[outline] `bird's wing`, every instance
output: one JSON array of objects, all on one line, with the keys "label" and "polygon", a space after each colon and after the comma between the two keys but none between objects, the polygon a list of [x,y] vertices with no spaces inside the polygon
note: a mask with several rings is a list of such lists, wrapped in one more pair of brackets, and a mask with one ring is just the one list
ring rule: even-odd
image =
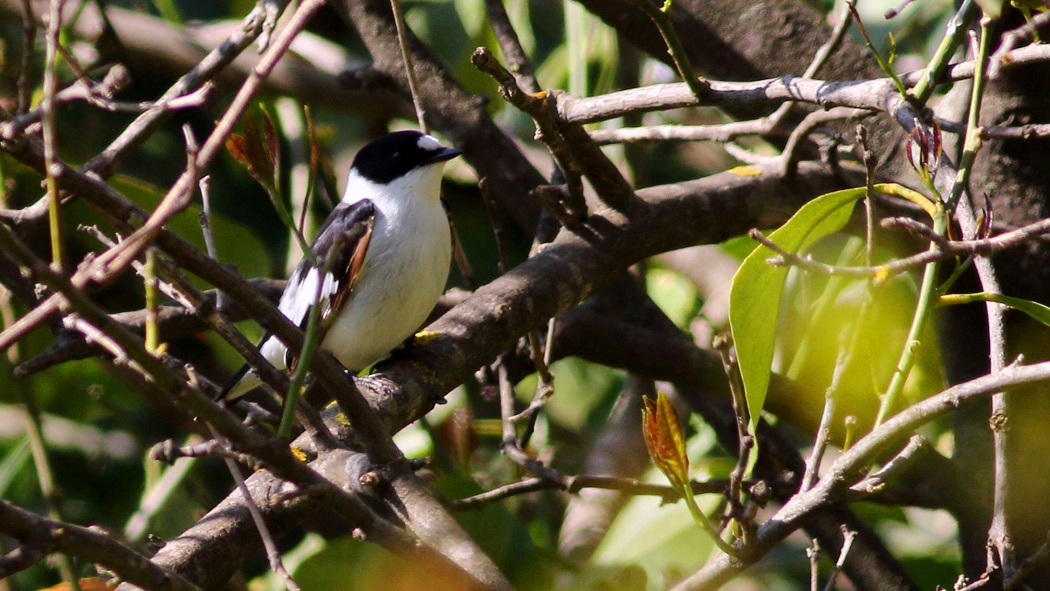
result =
[{"label": "bird's wing", "polygon": [[[311,247],[320,268],[314,267],[306,257],[302,259],[290,276],[280,301],[279,308],[290,320],[305,331],[310,311],[316,301],[320,308],[321,342],[328,328],[348,300],[365,260],[375,221],[375,208],[370,200],[362,200],[354,203],[342,203],[335,208],[322,226]],[[293,368],[295,354],[285,351],[286,367]]]},{"label": "bird's wing", "polygon": [[[373,203],[367,199],[352,203],[341,203],[333,210],[320,229],[311,248],[322,269],[315,268],[305,256],[290,275],[278,306],[283,314],[302,329],[306,330],[310,310],[316,300],[321,307],[320,343],[331,323],[346,303],[364,263],[371,237],[376,213]],[[290,351],[267,331],[260,340],[258,347],[266,356],[268,350],[283,355],[285,368],[293,368],[299,353]],[[258,383],[248,384],[251,370],[246,363],[223,390],[220,399],[239,396]],[[324,274],[318,295],[319,276],[326,267],[329,271]]]}]

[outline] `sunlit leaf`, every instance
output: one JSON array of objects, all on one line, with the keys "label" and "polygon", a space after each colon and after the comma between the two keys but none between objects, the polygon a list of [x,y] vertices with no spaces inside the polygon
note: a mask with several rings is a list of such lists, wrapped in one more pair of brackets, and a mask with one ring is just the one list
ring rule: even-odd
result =
[{"label": "sunlit leaf", "polygon": [[1005,0],[976,0],[978,5],[980,6],[985,15],[996,19],[1001,14],[1004,3],[1005,5]]},{"label": "sunlit leaf", "polygon": [[[766,260],[776,253],[764,246],[759,246],[744,261],[734,277],[730,298],[730,321],[752,424],[757,423],[766,396],[774,350],[776,329],[781,298],[788,269],[771,265]],[[817,240],[842,228],[848,220],[855,202],[864,195],[864,188],[843,190],[821,196],[806,204],[782,227],[771,234],[770,238],[779,246],[791,252],[801,251]]]},{"label": "sunlit leaf", "polygon": [[952,294],[941,297],[939,301],[940,305],[951,305],[987,301],[999,303],[1020,311],[1026,314],[1035,320],[1050,327],[1050,307],[1030,300],[998,294],[980,293],[974,294]]},{"label": "sunlit leaf", "polygon": [[1011,0],[1010,4],[1014,7],[1020,9],[1024,9],[1035,10],[1039,12],[1044,12],[1048,10],[1044,0]]}]

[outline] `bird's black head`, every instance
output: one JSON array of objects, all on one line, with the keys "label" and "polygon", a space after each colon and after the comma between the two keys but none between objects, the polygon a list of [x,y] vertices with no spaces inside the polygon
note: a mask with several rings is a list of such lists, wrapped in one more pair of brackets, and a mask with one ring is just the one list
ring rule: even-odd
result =
[{"label": "bird's black head", "polygon": [[355,156],[352,167],[360,176],[377,183],[386,184],[419,167],[448,160],[461,154],[459,150],[441,145],[439,141],[431,136],[415,131],[399,131],[381,137],[364,146]]}]

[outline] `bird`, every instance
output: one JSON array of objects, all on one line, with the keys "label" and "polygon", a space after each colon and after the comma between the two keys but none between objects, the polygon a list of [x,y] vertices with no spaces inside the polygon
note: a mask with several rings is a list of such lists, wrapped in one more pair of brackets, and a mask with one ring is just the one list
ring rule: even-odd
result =
[{"label": "bird", "polygon": [[[352,162],[344,195],[319,230],[311,246],[317,266],[304,256],[290,275],[277,307],[290,321],[305,330],[312,306],[320,306],[319,347],[333,354],[345,368],[356,374],[383,358],[417,331],[434,307],[446,284],[452,260],[452,238],[449,215],[441,198],[440,184],[445,163],[461,154],[461,150],[446,146],[433,136],[416,131],[397,131],[377,138],[359,149]],[[259,340],[258,351],[278,370],[289,371],[294,368],[298,351],[291,351],[269,332]],[[225,401],[236,399],[262,384],[258,376],[246,363],[216,398]]]}]

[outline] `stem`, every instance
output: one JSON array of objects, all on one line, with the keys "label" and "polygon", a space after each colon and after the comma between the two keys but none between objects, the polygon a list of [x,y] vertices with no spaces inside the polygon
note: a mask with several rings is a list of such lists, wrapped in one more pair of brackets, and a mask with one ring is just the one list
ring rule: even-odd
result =
[{"label": "stem", "polygon": [[880,68],[894,83],[899,93],[904,97],[908,96],[906,88],[901,80],[893,71],[891,67],[882,57],[875,48],[868,35],[865,27],[856,9],[855,0],[847,0],[847,6],[857,24],[859,30],[867,46]]},{"label": "stem", "polygon": [[[925,74],[911,91],[911,95],[917,102],[921,106],[926,104],[933,92],[951,57],[955,52],[962,38],[976,14],[973,0],[964,0],[959,9],[949,22],[947,31],[929,64],[925,70]],[[975,72],[975,80],[978,79]]]},{"label": "stem", "polygon": [[938,304],[943,306],[950,305],[958,305],[981,302],[991,302],[1008,305],[1006,298],[1002,294],[983,292],[975,292],[977,293],[953,294],[949,294],[943,295],[938,298]]},{"label": "stem", "polygon": [[407,30],[400,4],[400,0],[390,0],[403,61],[405,67],[407,80],[421,133],[430,133],[425,118],[425,108],[418,90],[418,83],[414,70],[412,58],[408,47]]},{"label": "stem", "polygon": [[52,0],[46,31],[46,61],[44,73],[43,96],[42,100],[43,144],[45,163],[45,172],[48,201],[49,226],[52,255],[52,266],[56,271],[63,268],[60,223],[60,203],[59,192],[55,176],[56,147],[55,142],[55,106],[54,97],[57,87],[57,49],[61,24],[61,13],[64,0]]},{"label": "stem", "polygon": [[718,548],[728,555],[735,558],[739,555],[737,549],[720,537],[716,529],[696,503],[691,487],[690,483],[685,483],[681,492],[690,513],[696,523],[709,534]]},{"label": "stem", "polygon": [[990,38],[987,19],[982,19],[981,26],[981,37],[974,63],[973,89],[971,94],[964,147],[955,181],[951,189],[947,202],[949,211],[953,211],[955,206],[967,187],[970,174],[978,151],[982,144],[979,118],[985,84]]},{"label": "stem", "polygon": [[[53,472],[43,433],[40,415],[40,411],[30,393],[23,388],[18,388],[22,399],[25,416],[27,438],[29,442],[39,485],[47,506],[47,513],[50,518],[60,522],[63,518],[57,503],[57,490],[54,481]],[[57,559],[57,566],[63,580],[67,582],[75,590],[79,589],[78,579],[76,575],[76,570],[71,557],[62,553],[55,555]]]},{"label": "stem", "polygon": [[[993,514],[988,534],[988,548],[997,552],[1003,581],[1011,580],[1018,567],[1013,541],[1013,533],[1008,512],[1018,505],[1010,501],[1012,482],[1022,473],[1017,471],[1021,466],[1010,454],[1010,448],[1018,444],[1011,442],[1011,409],[1010,398],[1003,390],[993,394],[991,401],[994,466]],[[981,19],[981,34],[976,56],[972,92],[967,124],[967,137],[958,173],[950,193],[950,198],[962,198],[980,143],[979,118],[985,80],[991,34],[989,30],[991,19],[986,16]],[[1006,332],[1004,321],[1005,310],[1001,304],[989,302],[986,306],[989,334],[989,369],[994,375],[1006,366],[1007,353]],[[1002,297],[1000,288],[991,259],[978,257],[975,261],[981,285],[993,301],[996,296]]]},{"label": "stem", "polygon": [[324,284],[324,279],[331,271],[336,258],[335,254],[341,250],[344,239],[341,235],[336,240],[330,251],[331,255],[324,263],[323,268],[314,267],[313,271],[318,272],[319,276],[315,293],[308,315],[303,347],[296,362],[295,370],[291,378],[287,395],[285,399],[283,411],[277,434],[279,438],[286,439],[290,437],[299,396],[315,351],[320,341],[321,325],[320,316],[321,306],[319,305]]},{"label": "stem", "polygon": [[670,9],[671,1],[666,2],[663,9],[657,7],[648,0],[629,0],[633,4],[643,11],[653,22],[660,32],[668,48],[668,53],[672,59],[679,74],[688,86],[693,95],[702,102],[709,93],[709,85],[697,75],[674,28],[668,13]]},{"label": "stem", "polygon": [[145,328],[145,346],[147,351],[154,355],[158,355],[159,351],[158,304],[158,297],[156,267],[156,250],[153,246],[146,250],[145,264],[143,268],[143,280],[145,291],[146,319]]},{"label": "stem", "polygon": [[[882,424],[887,417],[903,387],[915,360],[915,354],[920,344],[920,336],[937,298],[936,283],[940,262],[934,261],[926,265],[920,288],[918,302],[901,356],[886,392],[882,399],[877,417],[873,429]],[[938,206],[933,222],[933,231],[939,235],[944,235],[947,227],[947,217],[944,209]],[[936,244],[931,244],[930,250],[938,249]]]},{"label": "stem", "polygon": [[280,194],[280,190],[276,188],[272,190],[264,185],[271,202],[281,221],[289,230],[298,243],[303,255],[314,267],[318,266],[318,261],[312,249],[284,204]]}]

